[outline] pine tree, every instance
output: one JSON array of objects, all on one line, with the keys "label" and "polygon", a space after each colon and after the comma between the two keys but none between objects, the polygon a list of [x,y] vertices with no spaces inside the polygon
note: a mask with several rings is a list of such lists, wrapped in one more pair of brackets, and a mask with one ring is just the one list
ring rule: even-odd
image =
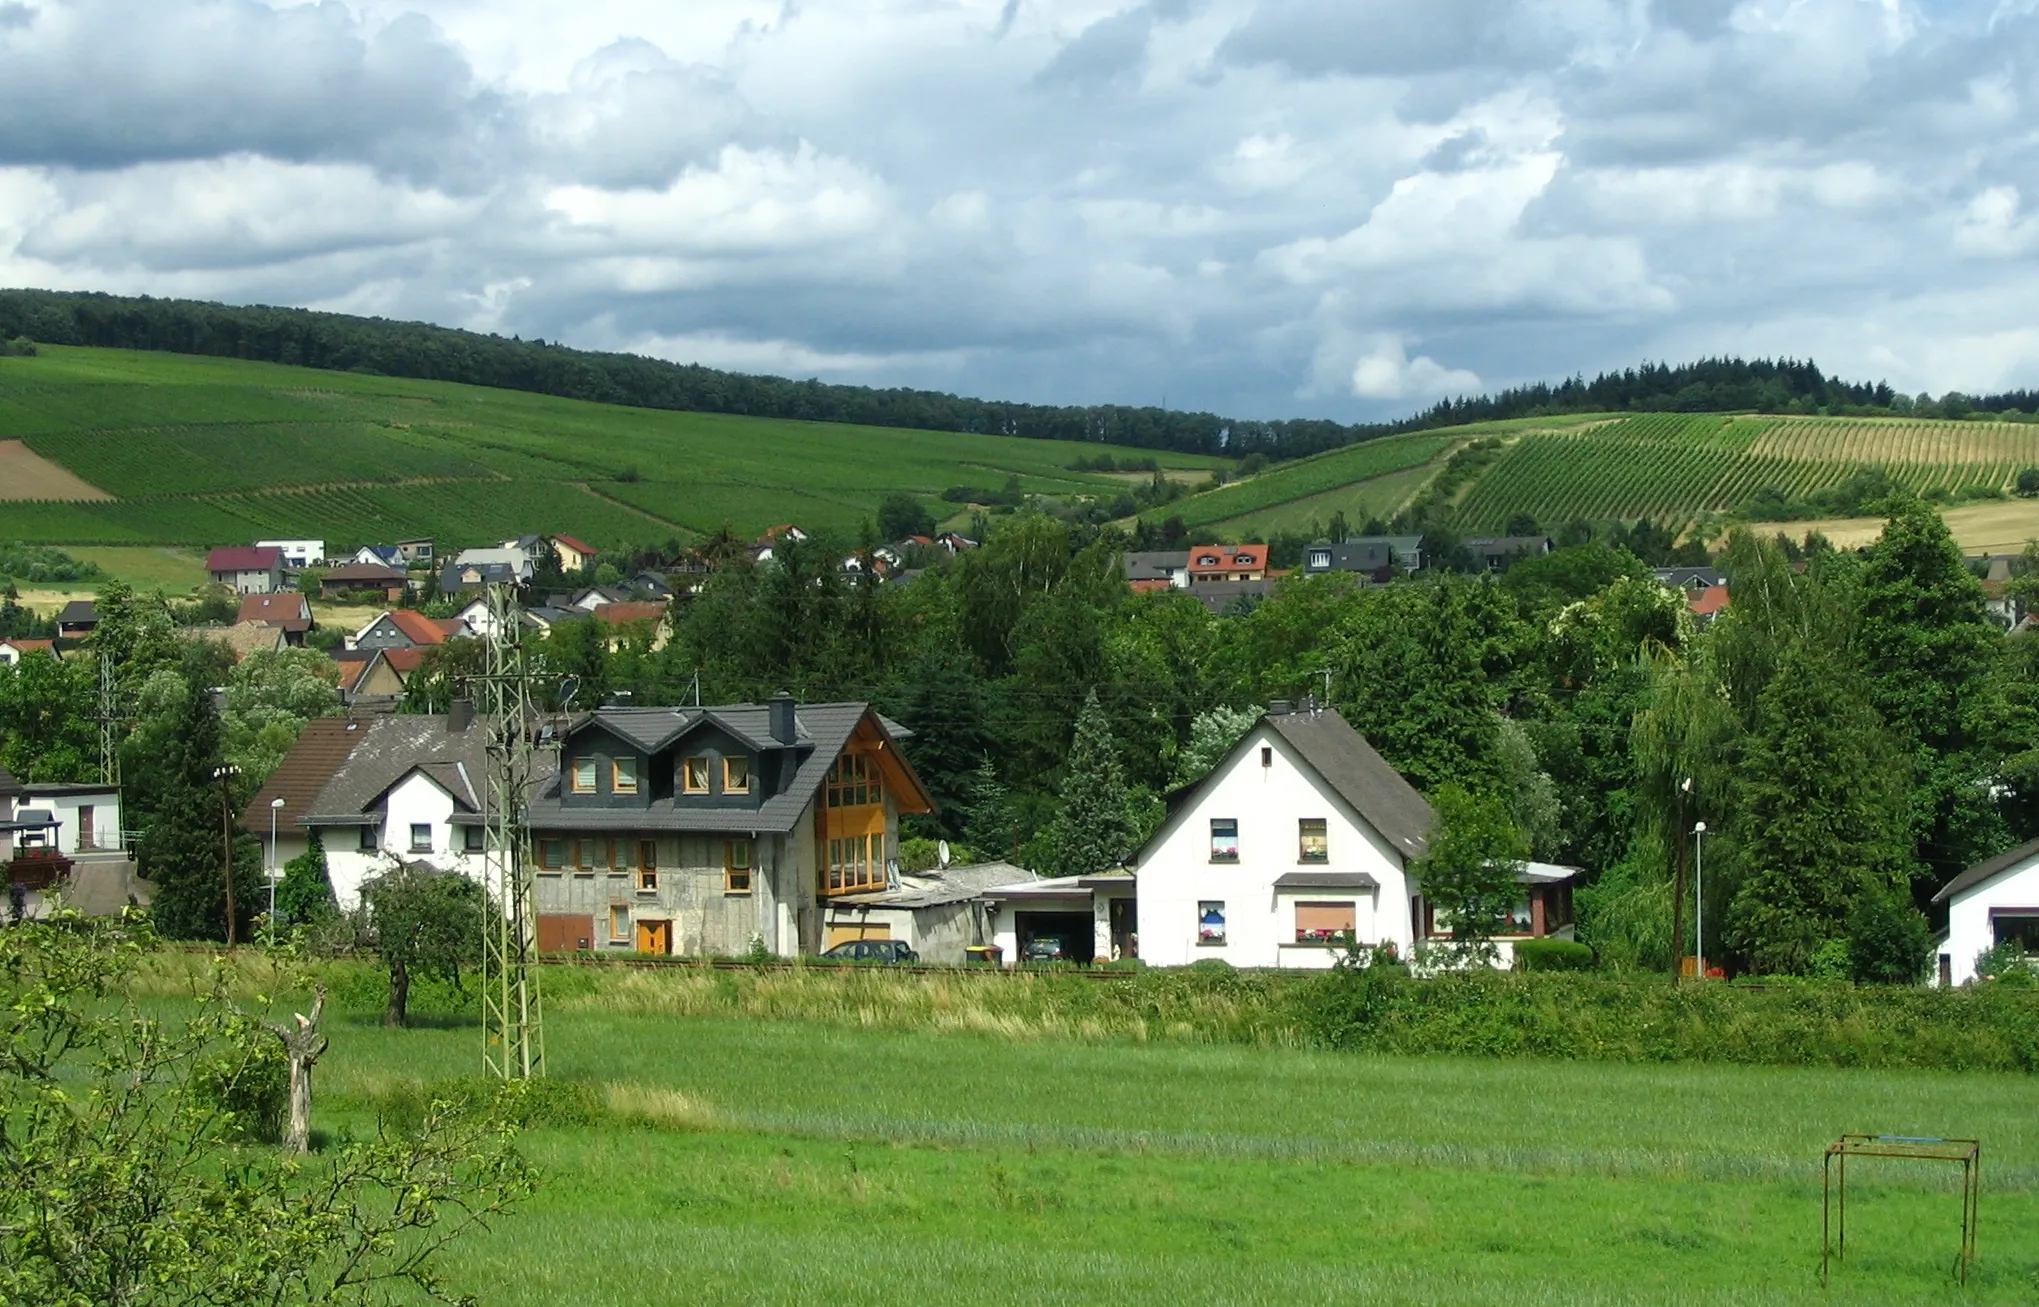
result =
[{"label": "pine tree", "polygon": [[1009,790],[999,781],[996,770],[989,756],[985,754],[967,781],[968,798],[964,818],[963,834],[968,846],[981,856],[989,858],[1017,858],[1018,826]]},{"label": "pine tree", "polygon": [[315,923],[331,918],[337,911],[335,896],[331,884],[322,841],[317,829],[312,829],[306,852],[288,862],[276,892],[276,910],[279,924],[295,926]]},{"label": "pine tree", "polygon": [[1760,701],[1760,724],[1736,773],[1731,818],[1736,846],[1743,851],[1744,878],[1730,901],[1727,939],[1760,972],[1802,972],[1821,945],[1848,937],[1847,921],[1861,894],[1894,891],[1907,883],[1911,850],[1901,821],[1906,792],[1902,755],[1890,747],[1881,720],[1860,694],[1840,658],[1803,640],[1786,651]]},{"label": "pine tree", "polygon": [[1064,876],[1091,874],[1113,867],[1133,851],[1135,830],[1130,810],[1130,797],[1106,714],[1092,688],[1076,720],[1075,733],[1059,792],[1061,806],[1048,831],[1048,875]]},{"label": "pine tree", "polygon": [[[225,856],[223,814],[231,808],[232,795],[222,791],[232,781],[217,774],[222,764],[223,725],[196,659],[186,669],[193,676],[163,753],[164,784],[160,805],[145,834],[139,856],[139,873],[157,887],[151,908],[161,932],[173,938],[224,939],[226,918]],[[236,905],[238,916],[247,917],[254,903],[253,880],[244,880]],[[246,859],[237,851],[237,866],[259,867],[259,854]]]}]

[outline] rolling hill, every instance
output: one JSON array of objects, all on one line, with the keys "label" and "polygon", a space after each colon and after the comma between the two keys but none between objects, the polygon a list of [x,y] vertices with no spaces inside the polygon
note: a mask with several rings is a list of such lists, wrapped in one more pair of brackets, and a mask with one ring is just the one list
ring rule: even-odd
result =
[{"label": "rolling hill", "polygon": [[[1194,533],[1235,540],[1278,532],[1315,533],[1339,510],[1356,529],[1367,516],[1389,517],[1429,487],[1452,453],[1483,437],[1500,441],[1498,453],[1451,496],[1455,526],[1465,534],[1502,532],[1511,519],[1526,514],[1551,531],[1568,522],[1648,518],[1680,530],[1705,516],[1737,514],[1765,490],[1794,501],[1840,486],[1866,468],[1877,468],[1917,492],[1956,501],[1992,498],[2010,490],[2022,468],[2039,467],[2039,423],[1715,414],[1573,415],[1551,420],[1519,419],[1388,438],[1296,461],[1155,511],[1151,516],[1180,515]],[[1974,516],[1990,547],[2039,535],[2039,501],[2018,500]]]},{"label": "rolling hill", "polygon": [[[1012,476],[1030,493],[1116,495],[1129,484],[1123,476],[1069,471],[1069,464],[1113,447],[1033,439],[632,408],[506,390],[195,356],[44,346],[36,357],[0,357],[0,449],[14,452],[0,461],[0,540],[87,545],[206,545],[272,537],[320,536],[341,544],[429,534],[450,545],[480,543],[528,531],[568,532],[607,546],[705,535],[727,524],[747,535],[779,521],[854,532],[887,492],[904,490],[931,500],[948,486],[1000,487]],[[1162,467],[1191,472],[1225,463],[1208,456],[1161,452]]]}]

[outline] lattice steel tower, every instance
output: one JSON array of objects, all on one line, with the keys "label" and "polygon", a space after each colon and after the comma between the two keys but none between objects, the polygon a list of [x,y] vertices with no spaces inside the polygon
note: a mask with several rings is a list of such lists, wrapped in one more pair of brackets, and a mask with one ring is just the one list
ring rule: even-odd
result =
[{"label": "lattice steel tower", "polygon": [[490,909],[485,915],[482,975],[485,1073],[505,1079],[538,1077],[544,1074],[542,1008],[537,963],[535,884],[523,814],[532,776],[538,724],[531,704],[531,681],[523,647],[519,605],[513,585],[488,586],[487,666],[478,686],[487,744],[486,847]]}]

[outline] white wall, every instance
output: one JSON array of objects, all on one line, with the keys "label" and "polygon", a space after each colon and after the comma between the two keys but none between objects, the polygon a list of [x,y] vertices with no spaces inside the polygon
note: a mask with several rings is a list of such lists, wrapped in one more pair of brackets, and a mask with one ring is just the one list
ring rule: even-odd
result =
[{"label": "white wall", "polygon": [[1952,898],[1949,907],[1949,935],[1939,952],[1949,956],[1952,983],[1959,985],[1974,979],[1976,956],[1996,943],[1989,914],[1992,908],[2028,909],[2039,916],[2039,855],[2023,863]]},{"label": "white wall", "polygon": [[[50,811],[57,822],[56,842],[59,851],[65,854],[119,851],[122,847],[121,838],[122,816],[118,791],[84,795],[39,795],[31,785],[16,802],[17,809],[37,809]],[[93,810],[93,844],[86,846],[80,844],[80,808],[89,807]]]},{"label": "white wall", "polygon": [[[440,870],[459,871],[479,881],[485,878],[485,855],[464,853],[465,830],[449,823],[455,807],[452,797],[426,776],[416,772],[397,785],[388,796],[386,816],[376,832],[375,852],[360,851],[358,827],[333,827],[322,830],[329,877],[341,908],[358,906],[362,882],[393,869],[397,862],[422,862]],[[415,822],[432,826],[433,848],[430,853],[412,853],[410,843],[410,826]]]},{"label": "white wall", "polygon": [[[1171,819],[1143,857],[1137,876],[1139,955],[1154,965],[1185,965],[1210,956],[1244,967],[1327,967],[1335,961],[1336,949],[1295,944],[1295,904],[1354,902],[1355,928],[1362,942],[1394,941],[1406,957],[1413,945],[1408,884],[1399,855],[1265,723],[1257,727],[1227,770]],[[1275,891],[1277,877],[1295,872],[1368,873],[1380,884],[1374,891],[1335,890]],[[1327,821],[1329,862],[1299,863],[1298,822],[1308,817]],[[1231,818],[1239,823],[1239,862],[1214,864],[1210,859],[1210,819]],[[1208,900],[1226,903],[1226,944],[1198,945],[1198,904]],[[1271,766],[1261,765],[1262,747],[1273,748]]]}]

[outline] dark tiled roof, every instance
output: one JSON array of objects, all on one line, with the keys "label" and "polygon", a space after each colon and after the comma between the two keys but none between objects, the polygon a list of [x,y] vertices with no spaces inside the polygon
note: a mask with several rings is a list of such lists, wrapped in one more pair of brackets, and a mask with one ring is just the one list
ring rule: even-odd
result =
[{"label": "dark tiled roof", "polygon": [[1166,550],[1162,551],[1129,551],[1121,555],[1123,570],[1128,581],[1168,579],[1172,573],[1186,569],[1188,555],[1187,550]]},{"label": "dark tiled roof", "polygon": [[349,563],[331,569],[323,578],[323,584],[340,585],[355,582],[365,583],[378,587],[407,583],[408,572],[380,564]]},{"label": "dark tiled roof", "polygon": [[[859,702],[798,705],[795,714],[797,747],[805,752],[787,789],[766,799],[758,808],[692,807],[666,798],[639,808],[611,809],[562,805],[556,770],[536,787],[526,815],[533,828],[596,830],[752,831],[777,834],[791,831],[819,791],[830,767],[868,712],[895,742],[909,734]],[[741,704],[696,708],[620,708],[600,710],[589,719],[650,752],[656,752],[703,723],[712,723],[754,746],[773,748],[767,704]],[[903,753],[895,753],[897,763],[913,775]]]},{"label": "dark tiled roof", "polygon": [[60,625],[96,624],[98,616],[95,603],[90,600],[79,599],[70,601],[60,610],[57,619]]},{"label": "dark tiled roof", "polygon": [[1262,720],[1280,734],[1405,860],[1424,857],[1434,815],[1427,801],[1335,710],[1323,710],[1264,716]]},{"label": "dark tiled roof", "polygon": [[1196,599],[1212,614],[1222,615],[1235,602],[1241,599],[1260,599],[1271,593],[1277,582],[1270,580],[1214,581],[1199,582],[1187,592]]},{"label": "dark tiled roof", "polygon": [[252,831],[268,827],[270,805],[279,796],[286,804],[278,815],[280,827],[295,827],[298,818],[309,813],[317,796],[360,739],[360,728],[350,730],[349,718],[331,717],[310,720],[282,763],[242,812],[239,819],[242,828]]},{"label": "dark tiled roof", "polygon": [[1954,878],[1934,896],[1934,902],[1946,902],[1954,896],[1982,883],[2034,857],[2039,855],[2039,838],[2015,847],[1968,868]]}]

